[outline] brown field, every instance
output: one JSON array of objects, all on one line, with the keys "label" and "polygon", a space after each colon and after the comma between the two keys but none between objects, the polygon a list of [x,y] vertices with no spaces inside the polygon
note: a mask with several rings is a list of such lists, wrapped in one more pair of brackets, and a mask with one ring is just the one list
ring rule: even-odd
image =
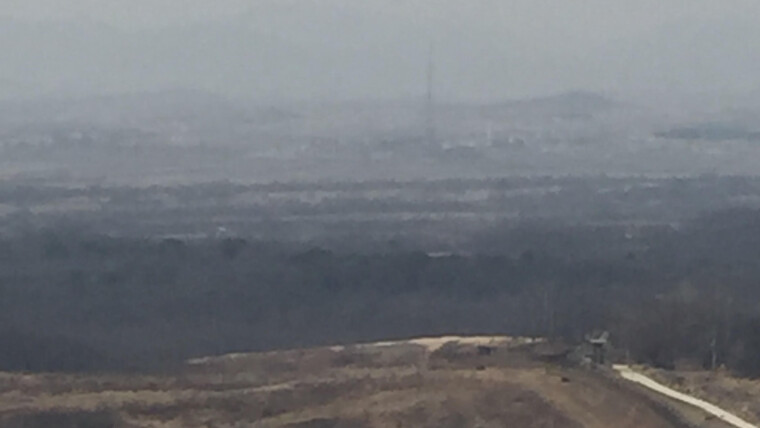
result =
[{"label": "brown field", "polygon": [[458,344],[454,338],[443,340],[428,339],[416,341],[225,356],[195,360],[171,375],[0,375],[0,426],[17,428],[46,427],[269,427],[314,428],[353,427],[543,427],[636,428],[708,426],[722,427],[699,413],[677,407],[598,372],[567,367],[557,362],[548,344],[509,340],[468,340]]}]

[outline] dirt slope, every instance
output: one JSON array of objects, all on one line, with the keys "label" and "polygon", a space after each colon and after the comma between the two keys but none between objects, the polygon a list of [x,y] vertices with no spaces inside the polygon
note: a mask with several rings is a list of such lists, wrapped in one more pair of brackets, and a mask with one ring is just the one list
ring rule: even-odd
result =
[{"label": "dirt slope", "polygon": [[590,371],[560,367],[551,353],[537,351],[539,345],[502,338],[467,339],[456,345],[457,337],[444,340],[425,339],[415,341],[254,354],[243,354],[196,360],[172,375],[152,376],[124,376],[0,375],[0,427],[48,427],[53,420],[58,427],[283,427],[300,428],[365,427],[524,427],[655,428],[700,426],[721,427],[697,413],[681,412],[642,392]]}]

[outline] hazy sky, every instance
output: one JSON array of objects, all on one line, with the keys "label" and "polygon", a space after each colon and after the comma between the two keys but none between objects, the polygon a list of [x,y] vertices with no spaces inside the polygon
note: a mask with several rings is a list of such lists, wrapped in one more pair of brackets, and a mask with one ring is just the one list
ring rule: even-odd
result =
[{"label": "hazy sky", "polygon": [[201,20],[233,14],[246,10],[251,1],[240,0],[79,0],[3,0],[0,4],[0,14],[26,19],[56,20],[85,18],[128,27],[139,25],[162,25]]},{"label": "hazy sky", "polygon": [[602,25],[608,20],[608,30],[616,29],[621,25],[628,26],[654,22],[670,16],[689,15],[694,16],[735,15],[739,16],[751,12],[760,12],[758,2],[751,0],[595,0],[572,1],[552,0],[438,0],[434,1],[406,0],[357,0],[352,2],[329,0],[131,0],[3,0],[0,4],[1,14],[30,19],[65,19],[85,17],[115,24],[130,25],[135,23],[148,24],[164,24],[226,16],[254,9],[258,6],[276,3],[300,4],[311,3],[321,4],[327,8],[335,5],[356,3],[370,7],[414,9],[415,4],[455,9],[460,6],[475,7],[487,6],[532,18],[558,22],[567,21],[562,15],[575,20],[590,20]]},{"label": "hazy sky", "polygon": [[425,20],[424,14],[439,15],[451,12],[451,18],[456,19],[459,11],[466,8],[483,15],[483,20],[490,20],[495,13],[507,25],[517,25],[521,28],[550,26],[559,30],[571,28],[584,34],[618,34],[622,32],[638,31],[664,23],[687,19],[700,19],[720,17],[753,18],[760,17],[760,2],[754,0],[459,0],[192,0],[3,0],[0,4],[0,14],[23,19],[62,20],[86,18],[125,27],[166,25],[213,19],[220,19],[258,9],[270,9],[279,5],[294,6],[317,5],[325,9],[326,14],[332,13],[332,9],[348,8],[385,9],[386,13],[395,10],[401,14],[418,14],[421,21]]},{"label": "hazy sky", "polygon": [[755,23],[760,16],[760,0],[140,0],[0,0],[0,47],[11,55],[0,67],[0,95],[35,88],[53,92],[65,90],[90,92],[142,90],[166,86],[184,86],[263,98],[327,98],[406,97],[419,95],[428,43],[435,42],[440,96],[458,99],[478,99],[528,96],[572,89],[589,89],[620,93],[676,91],[733,92],[760,89],[760,31]]}]

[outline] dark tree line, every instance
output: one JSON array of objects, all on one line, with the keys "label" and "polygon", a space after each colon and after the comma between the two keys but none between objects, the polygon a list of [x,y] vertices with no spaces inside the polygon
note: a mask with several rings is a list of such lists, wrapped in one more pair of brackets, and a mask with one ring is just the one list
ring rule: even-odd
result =
[{"label": "dark tree line", "polygon": [[684,360],[707,368],[724,365],[744,375],[760,375],[760,265],[760,214],[750,211],[735,211],[707,217],[679,230],[642,230],[632,236],[619,229],[538,223],[499,229],[472,240],[472,255],[434,256],[377,242],[377,251],[347,252],[306,245],[256,241],[236,238],[194,240],[113,238],[60,228],[31,231],[0,239],[0,370],[97,370],[161,368],[194,356],[231,352],[366,341],[420,335],[481,333],[562,337],[577,341],[593,329],[610,329],[615,346],[636,360],[669,368]]}]

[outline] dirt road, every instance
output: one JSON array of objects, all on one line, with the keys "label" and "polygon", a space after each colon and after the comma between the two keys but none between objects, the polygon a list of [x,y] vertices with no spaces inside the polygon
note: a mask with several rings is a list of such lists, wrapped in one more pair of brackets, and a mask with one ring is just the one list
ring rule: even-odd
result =
[{"label": "dirt road", "polygon": [[623,378],[641,385],[668,397],[682,402],[698,408],[724,421],[737,428],[760,428],[756,425],[752,424],[729,412],[703,400],[681,393],[661,384],[646,376],[633,370],[630,366],[624,365],[617,365],[613,367]]}]

